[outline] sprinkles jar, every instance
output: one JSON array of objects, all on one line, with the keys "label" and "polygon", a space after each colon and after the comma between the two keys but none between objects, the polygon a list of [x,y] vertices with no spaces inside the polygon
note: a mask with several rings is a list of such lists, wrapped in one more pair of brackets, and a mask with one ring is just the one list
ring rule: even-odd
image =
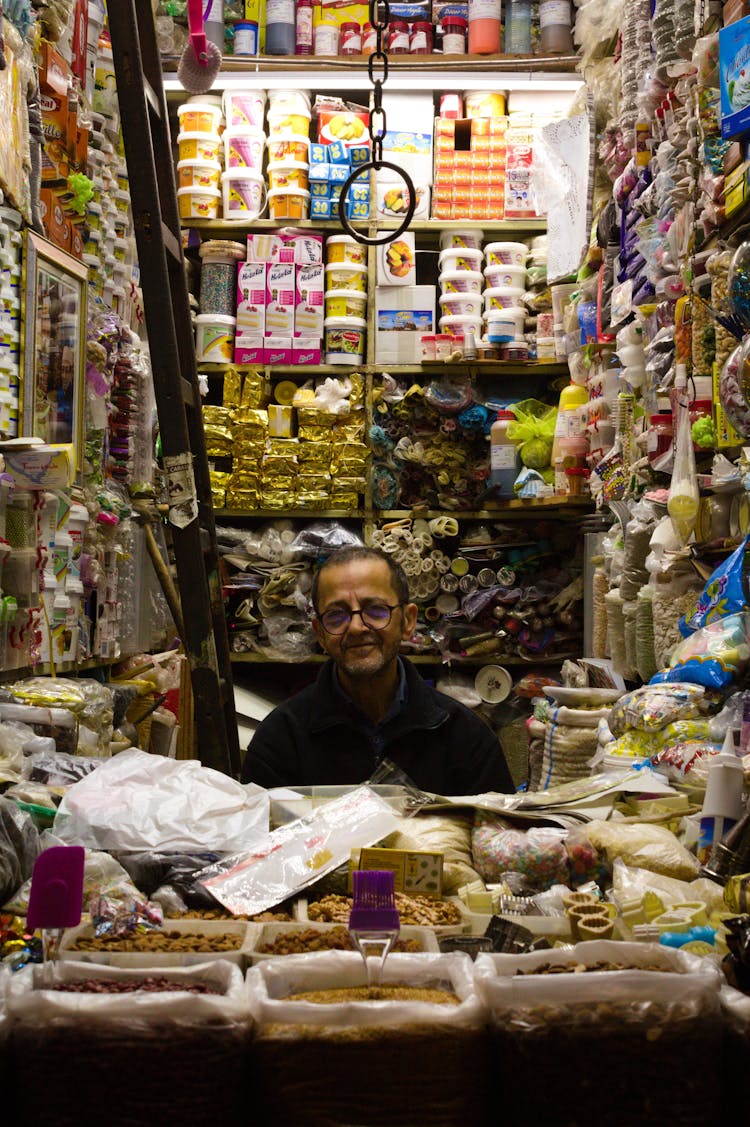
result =
[{"label": "sprinkles jar", "polygon": [[246,249],[243,244],[224,240],[209,240],[202,244],[199,251],[202,265],[201,273],[199,303],[201,314],[216,314],[229,317],[234,316],[236,308],[237,263],[246,258]]}]

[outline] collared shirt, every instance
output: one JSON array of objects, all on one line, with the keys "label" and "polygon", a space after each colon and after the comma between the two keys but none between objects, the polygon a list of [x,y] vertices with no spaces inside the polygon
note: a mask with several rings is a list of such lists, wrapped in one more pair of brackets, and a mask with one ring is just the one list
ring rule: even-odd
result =
[{"label": "collared shirt", "polygon": [[385,729],[389,722],[397,716],[406,706],[408,699],[408,689],[404,664],[399,656],[398,661],[399,677],[395,696],[387,713],[383,720],[376,724],[355,704],[346,692],[341,684],[336,666],[333,670],[333,681],[336,691],[348,705],[356,725],[368,738],[372,747],[376,765],[382,759],[386,741],[386,734]]}]

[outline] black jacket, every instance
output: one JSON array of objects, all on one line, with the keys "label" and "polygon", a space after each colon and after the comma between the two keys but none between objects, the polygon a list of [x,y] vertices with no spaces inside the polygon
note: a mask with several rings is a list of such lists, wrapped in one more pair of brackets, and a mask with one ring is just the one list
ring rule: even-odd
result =
[{"label": "black jacket", "polygon": [[404,660],[408,696],[403,709],[384,725],[385,745],[379,757],[357,718],[357,710],[342,697],[334,682],[334,662],[326,662],[315,682],[275,709],[259,726],[246,752],[241,777],[243,782],[254,782],[262,786],[356,784],[364,782],[372,775],[380,757],[386,757],[402,768],[418,787],[442,795],[478,794],[489,791],[511,792],[515,789],[500,744],[491,729],[464,705],[428,686],[408,660]]}]

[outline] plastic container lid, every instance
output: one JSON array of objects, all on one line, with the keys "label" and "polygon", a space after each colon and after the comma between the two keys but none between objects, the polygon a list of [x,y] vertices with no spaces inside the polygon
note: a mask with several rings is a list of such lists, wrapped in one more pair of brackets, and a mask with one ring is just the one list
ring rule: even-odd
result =
[{"label": "plastic container lid", "polygon": [[[331,235],[326,240],[326,246],[331,245],[348,245],[356,247],[360,247],[364,246],[351,236],[342,234],[340,235]],[[271,163],[269,161],[269,167],[271,167]],[[362,248],[366,251],[366,248]]]},{"label": "plastic container lid", "polygon": [[365,264],[360,264],[343,262],[341,263],[328,263],[325,267],[325,272],[327,273],[335,271],[340,272],[347,272],[353,274],[367,274],[367,268]]},{"label": "plastic container lid", "polygon": [[[274,197],[288,195],[295,195],[304,197],[305,201],[310,199],[310,192],[304,189],[294,186],[283,188],[269,189],[267,193],[267,197],[269,201]],[[258,176],[258,179],[263,180],[263,176]]]},{"label": "plastic container lid", "polygon": [[289,170],[294,171],[303,171],[306,175],[309,170],[309,165],[303,161],[288,160],[274,161],[268,161],[267,168],[268,172]]},{"label": "plastic container lid", "polygon": [[236,318],[231,316],[219,314],[198,314],[195,318],[196,324],[217,324],[227,326],[236,326]]},{"label": "plastic container lid", "polygon": [[470,280],[475,283],[477,283],[481,286],[483,279],[481,272],[475,271],[451,270],[444,270],[439,275],[438,281],[441,286],[448,282],[455,281],[465,281]]},{"label": "plastic container lid", "polygon": [[214,170],[221,170],[222,166],[219,161],[212,161],[199,158],[186,158],[178,162],[176,166],[178,171],[183,168],[192,167],[199,167],[208,168]]},{"label": "plastic container lid", "polygon": [[324,296],[324,300],[340,298],[352,298],[360,302],[367,302],[368,298],[366,292],[355,290],[341,289],[325,290]]},{"label": "plastic container lid", "polygon": [[195,101],[191,98],[185,103],[178,106],[177,110],[178,118],[189,112],[210,112],[215,118],[220,119],[222,115],[220,96],[217,100],[208,100],[213,96],[198,95]]},{"label": "plastic container lid", "polygon": [[338,316],[340,317],[332,317],[324,319],[324,328],[350,328],[360,330],[366,330],[367,324],[365,319],[356,317]]},{"label": "plastic container lid", "polygon": [[209,195],[213,196],[217,199],[221,199],[221,192],[218,188],[199,186],[189,186],[191,187],[182,188],[177,190],[177,197],[189,194],[194,194]]},{"label": "plastic container lid", "polygon": [[508,251],[515,253],[521,253],[526,257],[529,253],[529,248],[525,243],[504,241],[499,242],[493,242],[485,245],[484,252],[486,256],[494,252],[501,253]]},{"label": "plastic container lid", "polygon": [[200,140],[205,142],[207,140],[221,144],[221,135],[217,132],[186,131],[178,133],[176,140],[178,144],[183,141],[192,140]]},{"label": "plastic container lid", "polygon": [[311,113],[309,109],[280,107],[274,106],[271,102],[268,109],[267,115],[269,123],[284,117],[291,116],[304,116],[307,120],[311,120]]}]

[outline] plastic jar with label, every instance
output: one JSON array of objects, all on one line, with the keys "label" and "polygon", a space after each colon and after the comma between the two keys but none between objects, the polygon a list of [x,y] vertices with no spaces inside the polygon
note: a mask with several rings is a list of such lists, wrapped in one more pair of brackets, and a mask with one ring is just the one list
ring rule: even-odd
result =
[{"label": "plastic jar with label", "polygon": [[300,56],[308,56],[313,54],[313,11],[312,0],[297,0],[296,7],[295,40],[295,55]]},{"label": "plastic jar with label", "polygon": [[490,437],[491,444],[490,453],[491,476],[490,483],[499,498],[513,498],[515,495],[513,487],[520,468],[520,459],[518,448],[507,436],[508,425],[516,420],[515,414],[508,410],[500,410],[491,426]]},{"label": "plastic jar with label", "polygon": [[339,52],[339,29],[338,25],[326,23],[321,23],[314,27],[314,56],[337,56]]},{"label": "plastic jar with label", "polygon": [[655,414],[651,416],[648,431],[647,442],[648,460],[652,464],[668,451],[673,441],[673,415],[669,414]]},{"label": "plastic jar with label", "polygon": [[574,50],[571,29],[572,20],[570,0],[541,0],[539,7],[540,37],[540,48],[543,54],[571,54]]},{"label": "plastic jar with label", "polygon": [[388,46],[388,50],[390,54],[405,54],[409,53],[409,25],[405,21],[399,20],[395,20],[390,22],[388,33],[389,37]]},{"label": "plastic jar with label", "polygon": [[257,55],[258,38],[258,26],[257,21],[235,22],[234,28],[233,54],[236,56],[253,56]]},{"label": "plastic jar with label", "polygon": [[374,27],[368,22],[363,25],[362,40],[362,51],[363,55],[369,55],[375,52],[377,48],[377,33]]},{"label": "plastic jar with label", "polygon": [[468,9],[468,54],[478,55],[495,54],[500,53],[501,41],[501,0],[469,0]]},{"label": "plastic jar with label", "polygon": [[409,46],[409,53],[415,55],[431,54],[433,50],[433,30],[432,23],[428,21],[415,21],[411,26]]},{"label": "plastic jar with label", "polygon": [[343,56],[354,55],[360,55],[362,52],[362,36],[360,24],[355,21],[348,21],[341,24],[339,43],[339,55]]},{"label": "plastic jar with label", "polygon": [[442,45],[444,55],[462,55],[466,53],[467,20],[459,16],[446,16],[442,21],[443,34]]}]

